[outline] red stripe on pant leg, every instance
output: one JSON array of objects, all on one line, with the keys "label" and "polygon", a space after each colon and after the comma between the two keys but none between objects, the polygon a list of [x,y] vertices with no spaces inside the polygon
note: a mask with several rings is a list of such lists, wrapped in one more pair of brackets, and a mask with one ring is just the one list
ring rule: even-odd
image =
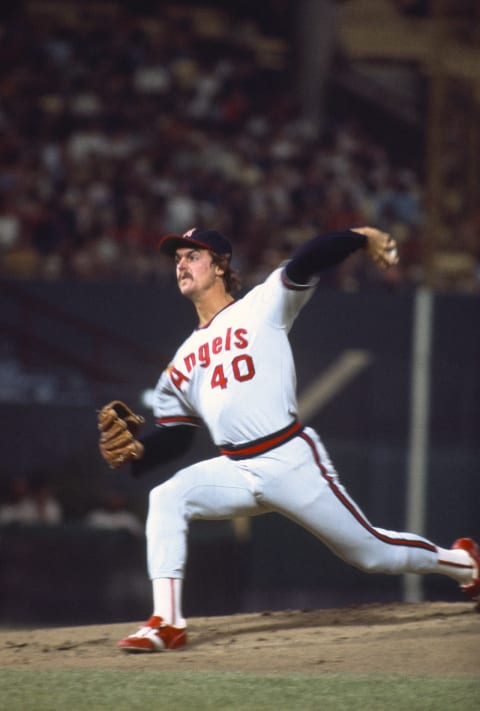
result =
[{"label": "red stripe on pant leg", "polygon": [[439,558],[438,562],[440,565],[447,566],[459,569],[472,570],[473,572],[474,568],[474,564],[464,564],[447,561],[444,561],[440,559]]},{"label": "red stripe on pant leg", "polygon": [[320,470],[323,477],[327,480],[332,491],[337,498],[362,526],[364,528],[375,537],[385,543],[393,545],[399,545],[416,548],[421,548],[435,553],[437,549],[434,545],[422,540],[412,540],[400,538],[393,538],[381,533],[377,530],[366,520],[362,514],[354,505],[343,493],[336,484],[333,478],[329,475],[327,470],[321,461],[320,456],[313,440],[304,432],[298,435],[303,438],[309,446],[313,454],[316,463]]}]

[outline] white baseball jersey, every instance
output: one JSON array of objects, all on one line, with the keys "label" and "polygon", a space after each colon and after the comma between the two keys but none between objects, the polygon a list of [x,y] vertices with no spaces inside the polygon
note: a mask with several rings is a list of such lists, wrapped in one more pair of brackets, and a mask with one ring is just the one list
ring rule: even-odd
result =
[{"label": "white baseball jersey", "polygon": [[164,425],[184,423],[196,424],[201,420],[206,424],[215,443],[220,446],[226,443],[236,445],[265,437],[290,425],[296,418],[297,412],[295,367],[288,337],[288,333],[298,313],[311,296],[316,280],[306,287],[296,286],[287,281],[283,268],[279,268],[241,299],[231,303],[220,312],[205,326],[194,331],[178,349],[171,363],[161,376],[156,388],[154,403],[154,413],[158,424]]}]

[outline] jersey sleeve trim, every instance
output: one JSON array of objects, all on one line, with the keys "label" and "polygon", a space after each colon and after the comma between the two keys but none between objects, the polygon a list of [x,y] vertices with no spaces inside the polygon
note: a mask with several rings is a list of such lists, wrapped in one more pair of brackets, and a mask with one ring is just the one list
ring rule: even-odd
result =
[{"label": "jersey sleeve trim", "polygon": [[184,416],[176,415],[178,416],[160,417],[156,418],[155,421],[156,425],[161,426],[172,426],[181,424],[186,425],[196,426],[200,426],[201,422],[200,418],[189,416]]},{"label": "jersey sleeve trim", "polygon": [[284,287],[290,290],[299,291],[303,291],[308,290],[314,287],[318,284],[318,278],[311,279],[309,283],[305,284],[298,284],[292,281],[287,275],[285,265],[281,272],[281,280]]}]

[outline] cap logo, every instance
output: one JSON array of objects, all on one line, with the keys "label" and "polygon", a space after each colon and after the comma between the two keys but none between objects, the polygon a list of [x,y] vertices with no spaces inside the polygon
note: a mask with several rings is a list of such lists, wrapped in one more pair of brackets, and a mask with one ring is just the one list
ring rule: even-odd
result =
[{"label": "cap logo", "polygon": [[186,232],[182,235],[185,238],[192,238],[193,233],[198,229],[196,228],[192,228]]}]

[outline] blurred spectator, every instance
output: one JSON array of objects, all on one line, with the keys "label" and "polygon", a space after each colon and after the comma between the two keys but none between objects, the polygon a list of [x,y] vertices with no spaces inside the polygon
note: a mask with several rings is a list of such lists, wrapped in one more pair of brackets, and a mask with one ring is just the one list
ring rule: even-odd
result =
[{"label": "blurred spectator", "polygon": [[119,493],[114,492],[106,496],[102,505],[98,508],[88,513],[85,519],[86,526],[94,528],[113,530],[125,530],[136,536],[143,536],[144,532],[144,526],[132,511],[128,510],[127,501],[125,497]]},{"label": "blurred spectator", "polygon": [[32,520],[34,512],[33,502],[30,496],[28,481],[22,477],[13,477],[8,484],[8,489],[6,493],[6,501],[0,505],[0,525],[29,524]]},{"label": "blurred spectator", "polygon": [[42,475],[36,475],[29,481],[22,477],[15,477],[10,480],[9,489],[6,502],[0,508],[0,525],[55,525],[61,523],[63,517],[61,505],[53,494],[46,478]]},{"label": "blurred spectator", "polygon": [[30,481],[30,494],[33,505],[34,519],[31,523],[52,525],[61,523],[63,518],[62,506],[53,492],[47,478],[40,473],[33,476]]}]

